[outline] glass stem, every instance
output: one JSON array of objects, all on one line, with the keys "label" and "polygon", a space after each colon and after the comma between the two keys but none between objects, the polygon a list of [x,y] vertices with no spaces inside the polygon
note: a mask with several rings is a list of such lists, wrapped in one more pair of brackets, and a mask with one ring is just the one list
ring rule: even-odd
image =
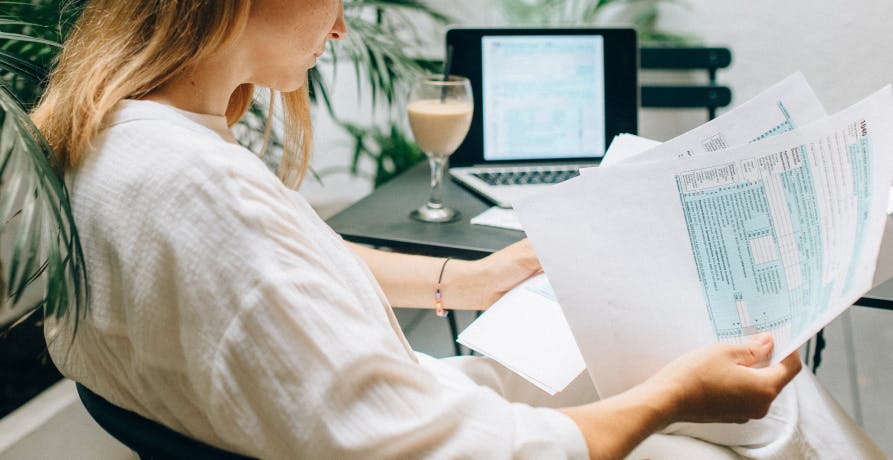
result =
[{"label": "glass stem", "polygon": [[430,195],[426,206],[433,209],[439,209],[443,208],[443,189],[442,185],[443,179],[443,174],[447,164],[448,156],[442,155],[428,155],[431,173],[431,180]]}]

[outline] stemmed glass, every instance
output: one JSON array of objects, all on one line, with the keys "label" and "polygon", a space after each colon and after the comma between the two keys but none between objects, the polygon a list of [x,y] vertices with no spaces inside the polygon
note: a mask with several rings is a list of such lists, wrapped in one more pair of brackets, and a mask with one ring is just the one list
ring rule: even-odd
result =
[{"label": "stemmed glass", "polygon": [[459,212],[444,205],[443,198],[443,174],[448,162],[448,157],[459,147],[469,130],[473,113],[473,106],[471,86],[467,78],[459,76],[426,75],[418,78],[415,82],[411,91],[407,108],[410,125],[417,143],[428,158],[431,170],[431,181],[430,194],[427,203],[410,213],[413,219],[426,222],[451,222],[457,220],[460,216]]}]

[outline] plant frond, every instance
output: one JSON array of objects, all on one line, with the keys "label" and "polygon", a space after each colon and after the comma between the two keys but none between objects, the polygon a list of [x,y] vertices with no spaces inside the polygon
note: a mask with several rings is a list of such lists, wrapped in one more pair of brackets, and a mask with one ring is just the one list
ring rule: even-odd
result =
[{"label": "plant frond", "polygon": [[45,67],[20,58],[12,54],[6,52],[0,51],[0,70],[13,73],[20,77],[24,78],[33,83],[39,83],[45,78],[47,71]]},{"label": "plant frond", "polygon": [[12,26],[35,27],[40,27],[40,25],[35,23],[23,21],[18,19],[10,19],[6,16],[0,16],[0,27],[12,25]]},{"label": "plant frond", "polygon": [[621,11],[627,17],[631,18],[630,22],[636,29],[642,43],[689,44],[697,42],[692,36],[659,30],[657,22],[659,5],[673,5],[685,8],[690,6],[686,0],[501,0],[500,5],[511,24],[521,26],[583,26],[597,24],[606,10]]},{"label": "plant frond", "polygon": [[76,322],[87,307],[88,291],[84,259],[70,207],[67,190],[55,165],[55,158],[46,142],[4,84],[0,84],[0,192],[0,281],[0,330],[6,329],[18,319],[42,306],[46,314],[59,318],[67,315]]},{"label": "plant frond", "polygon": [[40,44],[61,48],[61,44],[55,41],[37,37],[27,35],[18,33],[4,32],[0,32],[0,39],[5,40],[13,40],[21,42],[39,43]]},{"label": "plant frond", "polygon": [[446,24],[452,21],[452,18],[417,0],[347,0],[344,5],[346,13],[352,10],[364,8],[398,9],[402,9],[419,13],[442,24]]},{"label": "plant frond", "polygon": [[[349,172],[357,177],[365,175],[359,170],[359,164],[364,158],[372,161],[375,167],[372,179],[373,187],[378,187],[424,159],[425,155],[420,149],[395,123],[391,123],[384,127],[380,126],[363,126],[353,123],[343,122],[339,124],[348,134],[353,144],[351,163],[349,167]],[[323,171],[323,175],[330,173],[342,172],[342,168],[335,168]]]},{"label": "plant frond", "polygon": [[[345,16],[350,32],[346,39],[332,47],[333,61],[344,58],[352,61],[354,71],[359,81],[368,81],[372,106],[376,108],[381,100],[389,106],[395,102],[395,96],[407,89],[399,85],[411,80],[423,70],[417,63],[419,57],[408,54],[412,50],[418,48],[420,35],[416,25],[419,18],[443,25],[449,20],[447,16],[416,0],[352,0],[345,3]],[[357,85],[358,97],[362,97],[363,85]],[[375,12],[374,19],[370,12]]]}]

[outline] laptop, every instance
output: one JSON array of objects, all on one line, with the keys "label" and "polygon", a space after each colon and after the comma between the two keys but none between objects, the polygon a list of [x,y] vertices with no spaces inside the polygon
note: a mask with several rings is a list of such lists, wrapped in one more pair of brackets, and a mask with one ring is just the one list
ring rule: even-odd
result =
[{"label": "laptop", "polygon": [[638,51],[635,31],[631,29],[574,28],[570,29],[506,29],[454,28],[447,31],[446,44],[453,49],[452,73],[469,77],[474,97],[474,114],[469,134],[450,159],[450,175],[454,180],[500,207],[511,207],[512,202],[549,185],[574,177],[581,167],[596,165],[603,156],[609,142],[618,133],[637,133],[638,92]]}]

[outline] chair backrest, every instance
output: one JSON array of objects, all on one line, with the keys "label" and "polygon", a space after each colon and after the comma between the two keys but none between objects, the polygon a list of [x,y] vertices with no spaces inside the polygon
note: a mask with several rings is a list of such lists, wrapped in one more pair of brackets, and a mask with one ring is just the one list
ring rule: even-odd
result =
[{"label": "chair backrest", "polygon": [[707,110],[709,119],[715,118],[717,109],[727,106],[731,103],[731,89],[716,83],[717,70],[728,67],[731,63],[731,51],[726,48],[680,47],[641,47],[640,52],[640,70],[696,71],[707,71],[708,85],[661,85],[641,84],[641,106],[651,108],[703,108]]},{"label": "chair backrest", "polygon": [[90,415],[103,429],[138,454],[141,460],[156,459],[204,459],[247,460],[247,457],[225,451],[190,438],[160,424],[112,404],[77,382],[76,386],[79,397]]}]

